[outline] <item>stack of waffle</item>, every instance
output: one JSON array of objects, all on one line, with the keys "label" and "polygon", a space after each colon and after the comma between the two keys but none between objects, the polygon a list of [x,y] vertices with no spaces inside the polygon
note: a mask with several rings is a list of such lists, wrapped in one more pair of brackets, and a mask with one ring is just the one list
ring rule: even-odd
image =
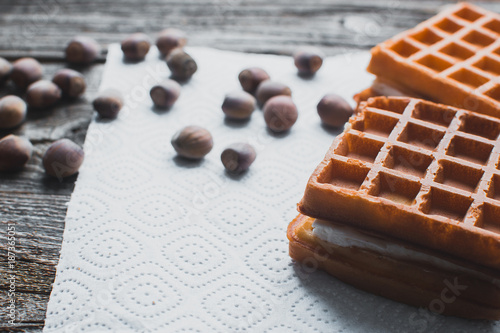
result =
[{"label": "stack of waffle", "polygon": [[[399,301],[445,314],[477,319],[500,319],[500,119],[460,108],[435,103],[412,97],[373,97],[361,103],[342,134],[336,138],[325,157],[309,179],[304,196],[298,206],[300,214],[288,227],[291,257],[307,265],[323,269],[340,279],[368,291]],[[403,35],[416,35],[425,41],[432,33],[438,41],[427,47],[401,36],[375,47],[370,69],[384,74],[383,67],[398,64],[390,70],[399,71],[400,75],[392,75],[390,80],[413,78],[412,91],[422,88],[417,93],[457,106],[466,98],[481,107],[478,111],[500,117],[500,100],[494,92],[496,85],[491,74],[476,66],[494,51],[476,50],[469,60],[455,60],[439,54],[451,42],[442,43],[445,31],[457,46],[492,23],[492,15],[463,3],[450,11],[419,26],[421,34],[412,31]],[[427,64],[448,62],[438,73],[419,68],[425,57],[440,58]],[[400,59],[392,54],[395,49],[403,54]],[[435,26],[444,28],[443,33],[434,32]],[[474,79],[481,73],[485,80]],[[402,45],[407,48],[414,51],[402,51]]]}]

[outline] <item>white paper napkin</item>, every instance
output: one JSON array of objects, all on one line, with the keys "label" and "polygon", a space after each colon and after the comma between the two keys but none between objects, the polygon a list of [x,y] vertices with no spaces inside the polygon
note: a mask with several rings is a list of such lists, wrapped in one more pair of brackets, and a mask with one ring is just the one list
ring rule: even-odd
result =
[{"label": "white paper napkin", "polygon": [[[288,254],[286,227],[296,214],[296,203],[300,200],[308,178],[327,150],[337,132],[323,129],[316,111],[316,104],[325,93],[336,92],[350,101],[353,94],[368,86],[373,78],[364,71],[370,55],[366,52],[327,58],[315,77],[309,80],[298,78],[291,57],[235,53],[195,47],[186,49],[198,63],[199,71],[182,88],[180,99],[170,111],[155,111],[148,93],[152,86],[170,75],[167,66],[159,57],[156,48],[152,48],[145,62],[125,65],[119,45],[111,45],[100,89],[117,88],[126,96],[126,105],[117,119],[109,122],[92,120],[85,143],[86,158],[69,205],[61,254],[56,279],[48,306],[45,332],[316,332],[500,332],[497,323],[475,322],[438,316],[357,290],[319,271],[311,272],[292,262]],[[290,85],[299,111],[298,121],[287,135],[273,135],[266,130],[261,111],[257,109],[247,124],[226,123],[220,107],[225,93],[240,88],[236,75],[247,66],[259,66],[268,71],[273,79]],[[170,143],[171,136],[184,125],[201,125],[213,133],[215,145],[212,152],[201,162],[188,162],[178,159]],[[251,143],[258,151],[257,158],[248,173],[240,177],[231,177],[226,174],[220,161],[220,153],[229,144],[242,141]]]}]

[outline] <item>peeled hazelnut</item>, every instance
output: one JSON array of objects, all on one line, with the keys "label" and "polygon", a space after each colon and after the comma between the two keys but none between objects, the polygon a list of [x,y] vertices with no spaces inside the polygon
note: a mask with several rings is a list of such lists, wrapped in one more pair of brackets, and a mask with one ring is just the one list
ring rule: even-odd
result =
[{"label": "peeled hazelnut", "polygon": [[197,71],[197,65],[193,58],[188,54],[181,49],[177,48],[170,52],[166,59],[167,64],[172,74],[172,78],[176,80],[182,81],[186,81],[191,78],[193,74]]},{"label": "peeled hazelnut", "polygon": [[2,84],[6,82],[10,76],[12,71],[13,67],[10,63],[10,62],[5,59],[0,57],[0,84]]},{"label": "peeled hazelnut", "polygon": [[180,156],[191,159],[201,159],[210,152],[213,146],[213,139],[209,131],[201,127],[195,126],[188,126],[175,134],[172,138],[171,142],[173,147]]},{"label": "peeled hazelnut", "polygon": [[97,98],[94,99],[93,104],[94,109],[97,111],[102,118],[115,119],[123,106],[124,101],[123,100],[122,94],[118,91],[112,89],[108,89],[100,93]]},{"label": "peeled hazelnut", "polygon": [[256,157],[256,152],[254,148],[250,145],[246,143],[236,143],[231,145],[224,150],[221,155],[221,160],[225,168],[228,172],[235,173],[240,173],[246,171],[249,167],[254,161]]},{"label": "peeled hazelnut", "polygon": [[129,61],[140,61],[144,59],[146,55],[149,51],[151,43],[149,38],[146,34],[142,33],[135,33],[124,39],[121,43],[121,48],[124,54],[125,59]]},{"label": "peeled hazelnut", "polygon": [[311,47],[306,47],[308,48],[303,48],[296,51],[293,56],[295,65],[299,71],[299,75],[310,76],[314,75],[321,67],[323,62],[324,55],[319,49]]},{"label": "peeled hazelnut", "polygon": [[333,127],[341,127],[348,121],[349,117],[353,114],[353,110],[351,106],[341,97],[335,94],[326,94],[320,101],[317,106],[317,111],[321,119],[324,124]]},{"label": "peeled hazelnut", "polygon": [[266,103],[264,107],[264,118],[268,128],[277,133],[283,132],[289,130],[293,126],[296,121],[298,117],[298,112],[296,107],[292,100],[290,96],[275,96]]},{"label": "peeled hazelnut", "polygon": [[251,67],[253,68],[248,68],[241,71],[238,77],[243,90],[251,94],[255,93],[260,83],[270,79],[270,77],[267,72],[260,68],[256,67]]},{"label": "peeled hazelnut", "polygon": [[13,128],[21,124],[24,120],[26,116],[26,112],[27,108],[26,103],[20,98],[11,94],[0,99],[0,129],[8,129]]},{"label": "peeled hazelnut", "polygon": [[256,101],[254,97],[248,93],[243,91],[234,91],[226,95],[222,105],[222,109],[228,118],[233,119],[241,120],[250,118],[250,117],[256,106]]},{"label": "peeled hazelnut", "polygon": [[164,56],[169,55],[170,51],[176,48],[181,48],[185,46],[187,42],[186,34],[182,31],[174,28],[170,28],[161,31],[156,41],[156,44],[158,48],[160,53]]},{"label": "peeled hazelnut", "polygon": [[69,69],[60,69],[55,75],[52,80],[61,90],[64,95],[71,98],[75,98],[81,96],[85,92],[86,88],[86,83],[83,75],[75,70]]},{"label": "peeled hazelnut", "polygon": [[85,36],[76,36],[69,42],[66,48],[65,52],[66,60],[70,63],[83,65],[88,64],[94,61],[99,55],[101,51],[100,45],[92,38]]},{"label": "peeled hazelnut", "polygon": [[177,100],[181,92],[181,87],[176,81],[170,80],[166,80],[155,86],[150,90],[150,95],[152,99],[155,106],[161,108],[168,108],[172,106]]},{"label": "peeled hazelnut", "polygon": [[43,74],[43,69],[40,63],[36,60],[32,58],[23,58],[16,60],[13,64],[13,68],[11,74],[11,78],[14,83],[18,88],[23,89],[27,87],[32,83],[41,79]]},{"label": "peeled hazelnut", "polygon": [[275,96],[282,95],[291,96],[291,89],[284,84],[274,81],[268,80],[262,82],[258,87],[256,93],[256,97],[261,107],[271,98]]},{"label": "peeled hazelnut", "polygon": [[71,176],[77,173],[84,159],[84,152],[80,146],[68,139],[61,139],[51,144],[43,156],[43,165],[47,174],[60,179]]},{"label": "peeled hazelnut", "polygon": [[0,172],[13,171],[21,169],[28,162],[31,157],[33,148],[31,142],[27,139],[10,134],[0,140]]},{"label": "peeled hazelnut", "polygon": [[26,99],[27,103],[30,107],[39,108],[45,108],[49,107],[53,105],[60,100],[61,96],[61,89],[51,81],[44,80],[40,80],[33,83],[28,87],[26,95]]}]

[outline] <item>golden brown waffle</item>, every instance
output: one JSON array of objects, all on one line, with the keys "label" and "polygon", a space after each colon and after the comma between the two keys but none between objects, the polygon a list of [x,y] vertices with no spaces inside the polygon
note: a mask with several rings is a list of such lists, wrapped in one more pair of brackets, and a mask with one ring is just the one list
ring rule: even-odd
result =
[{"label": "golden brown waffle", "polygon": [[461,3],[410,29],[372,48],[372,58],[367,70],[383,79],[405,87],[430,100],[470,110],[500,118],[500,15],[466,3]]},{"label": "golden brown waffle", "polygon": [[472,112],[421,100],[402,97],[377,97],[361,103],[357,116],[352,117],[343,134],[337,137],[325,157],[310,178],[304,196],[299,205],[299,212],[312,217],[339,221],[373,230],[500,270],[500,145],[497,139],[500,133],[500,120]]}]

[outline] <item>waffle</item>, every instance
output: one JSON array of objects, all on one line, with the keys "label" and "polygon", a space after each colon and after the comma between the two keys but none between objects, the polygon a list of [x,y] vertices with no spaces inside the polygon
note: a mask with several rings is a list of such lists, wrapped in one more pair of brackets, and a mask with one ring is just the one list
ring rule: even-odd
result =
[{"label": "waffle", "polygon": [[298,206],[299,211],[308,216],[329,220],[338,220],[348,224],[376,231],[393,237],[436,250],[495,269],[500,269],[500,144],[496,144],[500,133],[500,120],[468,111],[413,98],[399,97],[376,97],[362,103],[356,115],[351,118],[344,132],[336,138],[323,160],[309,179],[304,196]]},{"label": "waffle", "polygon": [[411,29],[400,34],[372,48],[372,57],[368,67],[368,71],[387,81],[412,91],[426,99],[500,118],[500,26],[500,15],[466,3],[460,3]]},{"label": "waffle", "polygon": [[[369,292],[415,306],[427,308],[438,313],[474,319],[500,319],[500,290],[497,273],[475,267],[469,263],[451,260],[440,254],[432,253],[424,249],[392,239],[380,234],[349,227],[333,221],[325,221],[334,231],[337,227],[341,230],[353,231],[355,236],[359,234],[362,240],[372,241],[377,244],[387,244],[388,251],[381,253],[376,251],[377,247],[367,248],[360,247],[356,244],[347,247],[344,240],[337,242],[328,242],[316,236],[314,225],[318,222],[311,218],[300,214],[288,227],[289,249],[291,257],[305,266],[307,272],[317,268],[324,270],[341,280]],[[398,257],[396,249],[406,249],[416,256],[414,260],[406,260]],[[427,256],[436,256],[437,260],[426,262],[418,259]],[[450,289],[450,285],[456,285]]]}]

